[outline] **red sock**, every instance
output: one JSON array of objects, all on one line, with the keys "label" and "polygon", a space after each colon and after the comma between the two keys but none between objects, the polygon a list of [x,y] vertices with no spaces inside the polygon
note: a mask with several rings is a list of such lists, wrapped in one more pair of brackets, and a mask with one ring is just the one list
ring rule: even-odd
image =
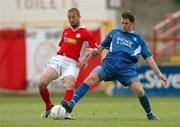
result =
[{"label": "red sock", "polygon": [[66,90],[65,94],[64,95],[64,100],[68,102],[70,101],[73,95],[74,91],[72,90]]},{"label": "red sock", "polygon": [[45,102],[46,106],[46,111],[50,110],[53,106],[53,105],[50,99],[50,95],[48,89],[46,88],[44,89],[39,89],[39,92],[43,101]]}]

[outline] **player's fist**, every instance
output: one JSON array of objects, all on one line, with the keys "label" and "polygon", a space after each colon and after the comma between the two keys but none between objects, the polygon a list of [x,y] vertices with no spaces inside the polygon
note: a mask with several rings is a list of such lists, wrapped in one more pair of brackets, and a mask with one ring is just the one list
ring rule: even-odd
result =
[{"label": "player's fist", "polygon": [[160,74],[159,77],[164,83],[166,86],[167,84],[167,79],[165,75],[164,74]]},{"label": "player's fist", "polygon": [[92,54],[93,50],[92,48],[86,48],[85,51],[85,55],[88,56]]}]

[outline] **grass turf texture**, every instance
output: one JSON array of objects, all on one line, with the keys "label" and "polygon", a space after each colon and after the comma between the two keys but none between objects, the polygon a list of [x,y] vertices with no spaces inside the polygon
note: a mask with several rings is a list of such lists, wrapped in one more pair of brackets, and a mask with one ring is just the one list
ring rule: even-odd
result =
[{"label": "grass turf texture", "polygon": [[[150,97],[152,108],[154,113],[159,115],[161,119],[158,121],[148,121],[142,108],[137,98],[133,96],[132,97],[126,96],[110,97],[106,95],[100,94],[95,94],[91,92],[78,103],[74,109],[73,113],[76,117],[76,120],[54,120],[50,117],[47,119],[41,119],[40,116],[43,110],[43,104],[39,96],[10,96],[0,95],[0,127],[153,127],[151,126],[158,127],[179,127],[180,123],[180,102],[179,98],[167,97]],[[53,99],[54,104],[58,104],[61,97],[56,96],[52,96],[52,101]]]}]

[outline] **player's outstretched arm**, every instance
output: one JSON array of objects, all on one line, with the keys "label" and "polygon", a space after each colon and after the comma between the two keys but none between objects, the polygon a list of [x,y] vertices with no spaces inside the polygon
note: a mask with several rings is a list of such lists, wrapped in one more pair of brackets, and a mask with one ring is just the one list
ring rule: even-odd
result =
[{"label": "player's outstretched arm", "polygon": [[102,52],[104,48],[100,46],[101,47],[93,49],[91,48],[87,48],[85,52],[86,56],[85,60],[83,62],[82,66],[86,67],[88,65],[89,61],[90,61],[96,57],[98,55],[102,53],[100,52]]},{"label": "player's outstretched arm", "polygon": [[146,60],[150,67],[155,71],[159,78],[163,81],[166,86],[167,84],[167,79],[165,75],[163,74],[162,74],[157,65],[153,58],[150,58]]}]

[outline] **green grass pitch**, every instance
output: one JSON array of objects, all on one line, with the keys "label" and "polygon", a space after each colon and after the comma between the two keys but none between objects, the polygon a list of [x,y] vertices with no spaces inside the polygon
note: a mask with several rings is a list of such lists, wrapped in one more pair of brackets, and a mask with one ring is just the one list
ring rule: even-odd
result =
[{"label": "green grass pitch", "polygon": [[[10,96],[0,95],[0,127],[180,127],[180,99],[173,97],[150,97],[152,108],[154,113],[158,114],[162,118],[158,121],[148,121],[144,113],[143,109],[142,109],[138,100],[135,96],[122,96],[110,97],[106,95],[100,94],[95,94],[91,92],[79,102],[74,109],[73,112],[77,119],[73,120],[54,120],[50,117],[46,119],[41,119],[40,115],[43,110],[43,104],[39,96]],[[54,104],[58,104],[59,100],[62,99],[62,96],[52,96],[52,101],[53,99]]]}]

